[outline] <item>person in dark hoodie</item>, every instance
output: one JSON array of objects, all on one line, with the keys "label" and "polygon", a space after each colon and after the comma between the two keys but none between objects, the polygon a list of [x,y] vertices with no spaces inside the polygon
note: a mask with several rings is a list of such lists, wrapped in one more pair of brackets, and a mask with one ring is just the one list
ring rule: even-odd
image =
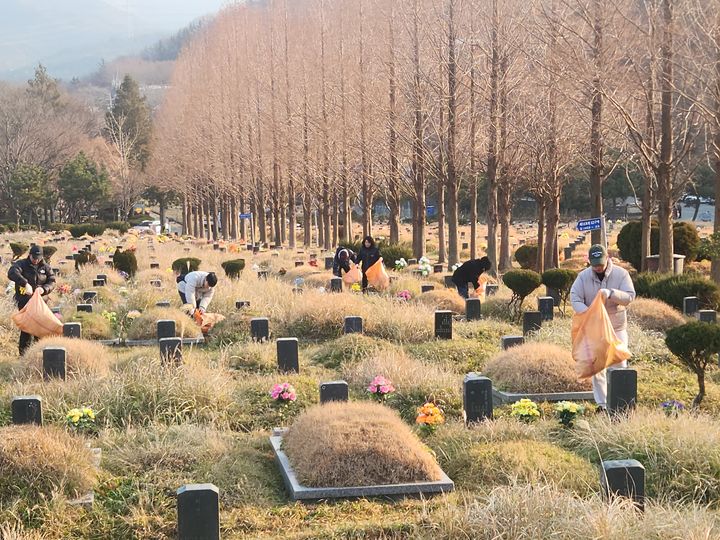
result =
[{"label": "person in dark hoodie", "polygon": [[364,239],[357,257],[360,262],[363,275],[362,276],[362,289],[364,293],[367,289],[368,283],[366,275],[367,270],[375,264],[380,258],[380,253],[378,248],[376,247],[374,239],[368,235]]},{"label": "person in dark hoodie", "polygon": [[462,297],[467,299],[469,295],[468,283],[472,283],[476,290],[479,286],[479,279],[480,275],[489,270],[492,266],[488,257],[483,257],[480,259],[473,259],[466,262],[456,269],[452,277],[452,282],[456,285],[458,292]]},{"label": "person in dark hoodie", "polygon": [[343,271],[346,273],[350,271],[350,262],[357,263],[358,262],[357,255],[351,250],[342,246],[339,246],[336,251],[333,261],[333,275],[337,277],[341,277]]}]

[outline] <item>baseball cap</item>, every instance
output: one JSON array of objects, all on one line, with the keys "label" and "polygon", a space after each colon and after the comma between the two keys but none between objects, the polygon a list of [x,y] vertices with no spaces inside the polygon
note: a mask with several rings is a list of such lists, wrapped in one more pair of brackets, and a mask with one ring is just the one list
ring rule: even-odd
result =
[{"label": "baseball cap", "polygon": [[30,247],[29,255],[34,258],[38,259],[42,258],[43,254],[41,247],[37,245]]},{"label": "baseball cap", "polygon": [[607,251],[604,246],[597,244],[591,246],[588,253],[588,259],[591,266],[605,265],[607,262]]}]

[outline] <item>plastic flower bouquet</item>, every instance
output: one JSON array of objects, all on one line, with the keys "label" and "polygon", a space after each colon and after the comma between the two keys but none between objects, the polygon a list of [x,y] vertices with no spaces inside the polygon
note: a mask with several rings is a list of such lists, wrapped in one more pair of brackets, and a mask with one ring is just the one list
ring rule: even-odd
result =
[{"label": "plastic flower bouquet", "polygon": [[296,392],[293,386],[286,382],[285,383],[275,384],[270,392],[271,398],[278,403],[288,404],[297,400]]},{"label": "plastic flower bouquet", "polygon": [[683,403],[676,400],[669,400],[664,402],[660,405],[663,410],[667,416],[678,416],[681,411],[685,410],[685,406]]},{"label": "plastic flower bouquet", "polygon": [[407,301],[411,300],[412,296],[410,292],[408,290],[405,290],[398,292],[396,297],[400,300],[403,301]]},{"label": "plastic flower bouquet", "polygon": [[433,402],[426,402],[423,406],[418,408],[417,411],[416,423],[419,427],[422,433],[426,434],[430,434],[434,432],[438,425],[444,423],[444,415],[442,410]]},{"label": "plastic flower bouquet", "polygon": [[563,401],[558,403],[554,407],[556,417],[561,425],[568,428],[572,427],[576,417],[584,414],[585,410],[585,406],[569,401]]},{"label": "plastic flower bouquet", "polygon": [[351,291],[357,293],[362,291],[362,288],[360,284],[358,283],[353,283],[350,288]]},{"label": "plastic flower bouquet", "polygon": [[391,381],[380,375],[377,375],[371,382],[367,388],[367,391],[372,394],[375,399],[380,402],[384,402],[389,394],[395,391],[395,389]]},{"label": "plastic flower bouquet", "polygon": [[408,265],[407,260],[406,262],[405,258],[400,258],[395,261],[395,265],[394,270],[399,271],[404,270]]},{"label": "plastic flower bouquet", "polygon": [[511,405],[511,416],[515,417],[524,422],[530,423],[540,418],[540,412],[536,403],[529,399],[524,398]]},{"label": "plastic flower bouquet", "polygon": [[93,434],[97,432],[96,421],[96,414],[91,407],[84,407],[80,408],[74,408],[68,411],[66,415],[66,422],[68,427],[72,430],[78,433],[86,433]]},{"label": "plastic flower bouquet", "polygon": [[433,269],[430,263],[430,260],[426,257],[421,257],[418,264],[418,268],[420,271],[423,277],[427,277],[428,275],[432,273]]}]

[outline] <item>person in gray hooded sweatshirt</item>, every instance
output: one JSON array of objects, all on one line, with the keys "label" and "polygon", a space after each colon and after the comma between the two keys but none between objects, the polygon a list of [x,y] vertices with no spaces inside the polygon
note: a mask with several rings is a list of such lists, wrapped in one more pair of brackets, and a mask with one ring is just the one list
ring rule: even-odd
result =
[{"label": "person in gray hooded sweatshirt", "polygon": [[213,272],[194,271],[184,275],[177,285],[178,291],[183,304],[191,304],[193,309],[197,309],[202,313],[206,312],[213,297],[217,280],[217,275]]},{"label": "person in gray hooded sweatshirt", "polygon": [[[587,310],[594,300],[598,292],[601,292],[605,300],[605,306],[617,337],[628,346],[627,319],[627,307],[635,298],[636,294],[630,275],[624,268],[614,265],[612,261],[608,256],[607,251],[602,245],[593,245],[589,251],[588,258],[590,267],[580,272],[572,286],[570,293],[570,298],[573,309],[576,313],[581,313]],[[595,400],[599,407],[606,408],[607,390],[606,369],[592,377],[592,387]],[[610,368],[621,367],[627,367],[627,360]]]}]

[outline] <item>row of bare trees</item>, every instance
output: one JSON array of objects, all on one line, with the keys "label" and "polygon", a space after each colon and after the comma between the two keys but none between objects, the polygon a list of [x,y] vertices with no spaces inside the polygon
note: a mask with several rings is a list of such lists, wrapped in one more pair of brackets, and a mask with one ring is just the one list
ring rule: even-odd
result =
[{"label": "row of bare trees", "polygon": [[[401,202],[412,203],[413,252],[418,256],[426,254],[428,192],[433,194],[439,225],[439,257],[441,262],[458,262],[461,194],[469,196],[470,257],[487,250],[496,271],[511,266],[511,211],[516,197],[530,195],[537,203],[538,269],[558,266],[560,201],[564,185],[572,178],[586,178],[595,216],[603,213],[602,185],[609,174],[640,167],[644,174],[644,190],[636,195],[644,220],[643,251],[649,256],[650,221],[656,213],[660,228],[660,271],[672,269],[672,210],[701,160],[711,161],[717,174],[720,161],[720,0],[271,0],[229,7],[181,53],[168,94],[156,118],[151,176],[156,188],[182,194],[186,230],[196,236],[237,238],[250,236],[238,213],[254,213],[260,241],[295,246],[297,221],[302,221],[302,243],[329,247],[351,239],[352,205],[359,205],[363,234],[373,232],[373,203],[381,200],[388,206],[391,243],[400,239]],[[478,197],[486,197],[487,243],[478,244]]]}]

